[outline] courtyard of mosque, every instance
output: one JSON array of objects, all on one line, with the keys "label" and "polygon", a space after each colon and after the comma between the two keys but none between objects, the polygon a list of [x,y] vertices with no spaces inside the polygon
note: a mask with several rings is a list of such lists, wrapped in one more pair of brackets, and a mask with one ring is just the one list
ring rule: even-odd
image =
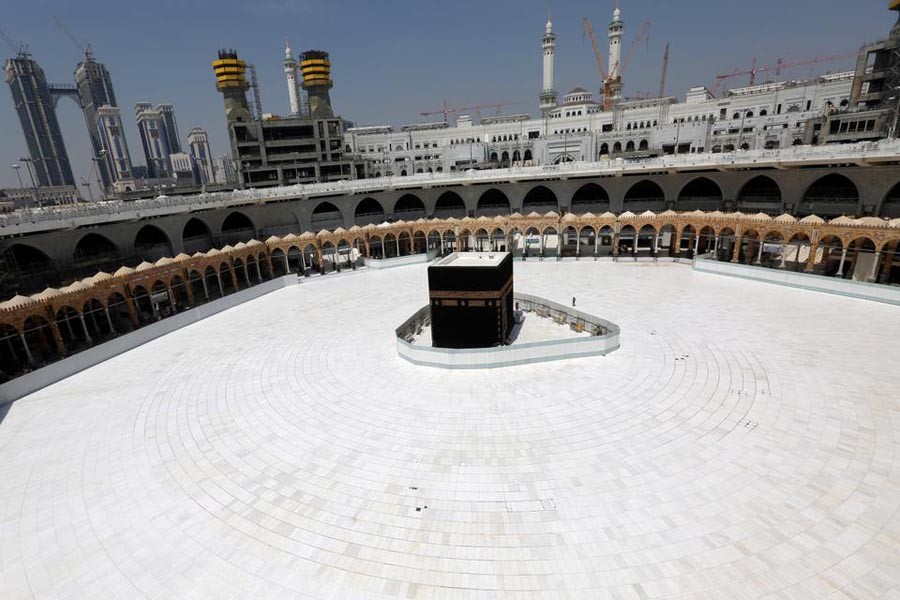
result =
[{"label": "courtyard of mosque", "polygon": [[426,265],[349,272],[304,280],[164,336],[0,409],[0,598],[272,598],[479,599],[502,598],[900,599],[900,433],[900,307],[703,273],[675,263],[541,262],[516,262],[516,290],[577,307],[621,326],[621,349],[606,356],[488,370],[449,371],[413,365],[397,357],[394,329],[427,301]]}]

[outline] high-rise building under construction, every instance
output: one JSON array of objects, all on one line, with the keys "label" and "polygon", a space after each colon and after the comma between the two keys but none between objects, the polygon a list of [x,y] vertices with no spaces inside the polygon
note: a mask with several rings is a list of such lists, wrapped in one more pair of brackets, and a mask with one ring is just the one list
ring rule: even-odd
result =
[{"label": "high-rise building under construction", "polygon": [[61,129],[55,111],[55,104],[43,70],[26,51],[20,51],[15,58],[9,59],[4,64],[6,79],[11,91],[14,106],[19,118],[34,169],[37,182],[40,187],[57,186],[74,186],[75,183],[68,155],[63,141]]},{"label": "high-rise building under construction", "polygon": [[[218,89],[223,96],[233,158],[242,182],[252,187],[284,185],[348,179],[364,176],[362,164],[346,159],[343,153],[343,135],[347,124],[332,111],[329,91],[333,85],[330,76],[330,63],[326,52],[310,51],[301,55],[300,68],[303,78],[302,88],[308,93],[309,111],[301,111],[298,103],[291,94],[291,113],[300,113],[286,118],[268,114],[256,117],[251,113],[246,94],[252,85],[247,78],[248,65],[232,50],[220,50],[216,61],[212,63]],[[285,71],[290,93],[296,79],[296,63],[287,48]]]}]

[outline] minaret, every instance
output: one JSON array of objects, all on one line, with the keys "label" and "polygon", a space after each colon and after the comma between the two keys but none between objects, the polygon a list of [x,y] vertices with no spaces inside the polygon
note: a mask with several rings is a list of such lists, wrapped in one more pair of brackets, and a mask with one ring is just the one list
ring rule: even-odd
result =
[{"label": "minaret", "polygon": [[291,114],[293,116],[300,116],[300,108],[299,95],[297,83],[297,64],[295,59],[293,58],[291,48],[286,40],[284,66],[284,70],[288,86]]},{"label": "minaret", "polygon": [[624,37],[624,23],[621,18],[621,12],[618,0],[613,14],[613,18],[608,28],[609,46],[609,66],[608,71],[610,82],[608,89],[612,96],[611,103],[615,105],[621,98],[622,83],[620,67],[622,38]]},{"label": "minaret", "polygon": [[557,94],[554,88],[554,73],[555,35],[552,30],[552,23],[549,12],[545,28],[545,33],[542,40],[543,58],[543,87],[540,96],[540,106],[542,115],[546,116],[548,112],[556,108],[557,104]]}]

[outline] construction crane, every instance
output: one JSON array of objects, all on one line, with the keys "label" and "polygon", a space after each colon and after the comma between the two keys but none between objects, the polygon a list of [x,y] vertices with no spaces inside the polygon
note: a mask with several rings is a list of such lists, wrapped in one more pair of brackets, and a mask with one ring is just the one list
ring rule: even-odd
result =
[{"label": "construction crane", "polygon": [[421,112],[420,116],[431,116],[439,114],[443,114],[443,122],[448,122],[449,115],[468,110],[475,110],[480,112],[481,109],[493,108],[499,116],[502,107],[507,106],[521,105],[525,102],[502,102],[481,104],[469,106],[454,107],[444,101],[441,109]]},{"label": "construction crane", "polygon": [[663,58],[663,63],[661,76],[658,97],[661,98],[664,96],[666,79],[667,79],[667,73],[669,61],[669,52],[670,46],[668,42],[665,47]]},{"label": "construction crane", "polygon": [[57,27],[86,57],[93,58],[93,54],[91,46],[89,43],[83,42],[77,39],[59,18],[54,16],[53,20]]},{"label": "construction crane", "polygon": [[250,87],[252,91],[255,111],[256,112],[255,119],[258,120],[262,120],[263,113],[262,108],[261,98],[255,66],[252,64],[248,64],[247,67],[250,72]]},{"label": "construction crane", "polygon": [[716,95],[724,81],[736,77],[745,76],[749,76],[748,86],[752,86],[756,84],[756,76],[761,73],[772,72],[778,77],[784,69],[813,65],[817,64],[837,61],[849,58],[854,58],[858,56],[857,52],[848,53],[833,55],[819,56],[795,62],[786,62],[780,57],[774,65],[757,66],[755,57],[754,57],[751,68],[743,70],[739,68],[730,73],[722,74],[716,76],[716,82],[712,90],[714,95]]},{"label": "construction crane", "polygon": [[611,75],[621,80],[622,76],[626,71],[628,67],[636,55],[636,51],[640,44],[646,41],[649,45],[649,30],[652,24],[648,21],[645,21],[642,26],[638,34],[633,41],[626,56],[621,65],[615,64]]},{"label": "construction crane", "polygon": [[601,93],[603,96],[603,107],[605,111],[611,110],[612,106],[612,94],[608,92],[607,83],[610,79],[609,75],[606,71],[603,59],[593,28],[589,19],[585,16],[583,19],[584,27],[590,38],[596,62],[600,73],[601,86]]},{"label": "construction crane", "polygon": [[11,38],[2,30],[0,30],[0,39],[3,39],[5,43],[9,46],[12,51],[18,55],[28,55],[28,46],[25,44],[17,42]]},{"label": "construction crane", "polygon": [[625,59],[613,65],[609,73],[605,70],[603,58],[593,27],[588,17],[583,17],[584,27],[590,38],[596,62],[601,76],[603,101],[604,112],[612,110],[615,97],[615,89],[621,89],[622,76],[635,55],[635,51],[642,41],[649,41],[648,31],[651,25],[649,21],[645,22],[637,36],[634,40]]}]

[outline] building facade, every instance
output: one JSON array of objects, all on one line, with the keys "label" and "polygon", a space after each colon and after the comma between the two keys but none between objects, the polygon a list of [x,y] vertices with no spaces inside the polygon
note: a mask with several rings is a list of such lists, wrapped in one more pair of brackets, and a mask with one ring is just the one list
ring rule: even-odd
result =
[{"label": "building facade", "polygon": [[18,115],[39,186],[74,186],[75,182],[67,152],[64,144],[61,130],[55,111],[55,103],[43,70],[25,51],[18,53],[16,57],[5,62],[4,67],[7,82],[10,88],[14,107]]},{"label": "building facade", "polygon": [[134,187],[134,175],[129,151],[123,128],[120,108],[106,105],[96,110],[96,129],[100,138],[101,149],[105,152],[103,161],[109,168],[108,174],[112,183],[106,187],[118,191],[132,191]]},{"label": "building facade", "polygon": [[150,103],[137,103],[135,109],[135,116],[140,136],[148,173],[150,179],[164,179],[171,178],[169,155],[172,153],[167,128],[162,115],[159,110],[153,109]]},{"label": "building facade", "polygon": [[196,165],[199,176],[199,183],[202,185],[217,183],[214,161],[212,155],[207,133],[201,128],[192,128],[188,135],[188,146],[190,154]]},{"label": "building facade", "polygon": [[169,153],[179,153],[182,151],[180,143],[180,138],[176,121],[174,107],[172,104],[159,104],[156,109],[159,113],[163,122],[169,147]]},{"label": "building facade", "polygon": [[[87,49],[83,60],[75,67],[74,78],[94,156],[99,159],[104,148],[103,135],[99,128],[100,124],[98,113],[101,107],[118,107],[110,75],[104,64],[96,61],[93,52]],[[103,188],[108,188],[118,181],[117,176],[123,172],[122,165],[116,165],[116,161],[126,160],[129,166],[125,180],[131,179],[130,158],[127,147],[123,147],[125,158],[115,158],[107,149],[107,155],[96,162]]]},{"label": "building facade", "polygon": [[782,80],[733,89],[719,97],[703,86],[692,87],[683,99],[669,97],[629,100],[621,98],[621,47],[625,26],[621,11],[617,6],[609,26],[609,79],[603,88],[614,95],[610,110],[604,110],[604,105],[583,88],[575,88],[558,103],[553,81],[556,40],[549,18],[542,38],[543,74],[539,120],[524,114],[483,119],[476,125],[468,115],[460,115],[454,127],[441,123],[395,127],[377,126],[350,128],[345,135],[345,154],[366,162],[368,176],[404,176],[422,173],[561,163],[616,158],[638,160],[668,154],[722,153],[873,140],[891,135],[894,112],[883,105],[890,96],[900,108],[900,91],[888,93],[895,69],[900,74],[900,26],[894,28],[890,39],[862,48],[858,69],[804,80]]}]

